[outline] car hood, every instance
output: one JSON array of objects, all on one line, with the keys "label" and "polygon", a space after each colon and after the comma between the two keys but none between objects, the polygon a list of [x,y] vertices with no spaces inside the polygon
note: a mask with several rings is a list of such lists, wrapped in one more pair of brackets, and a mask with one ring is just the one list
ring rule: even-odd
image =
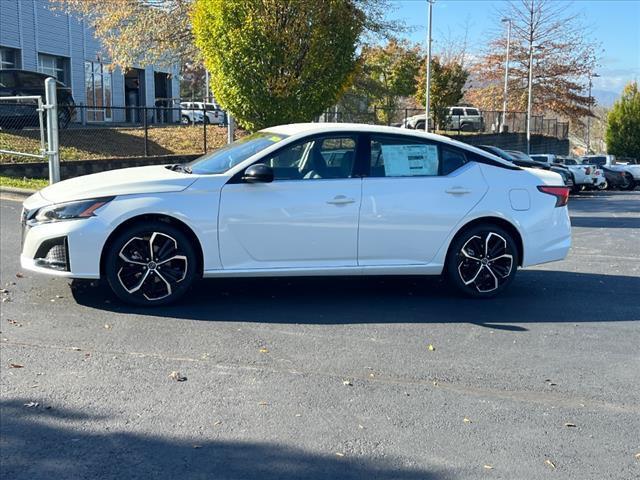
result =
[{"label": "car hood", "polygon": [[60,182],[45,188],[38,193],[48,202],[55,203],[108,196],[135,194],[176,192],[184,190],[192,184],[197,178],[196,176],[181,172],[172,171],[164,166],[147,166],[113,170],[74,178]]}]

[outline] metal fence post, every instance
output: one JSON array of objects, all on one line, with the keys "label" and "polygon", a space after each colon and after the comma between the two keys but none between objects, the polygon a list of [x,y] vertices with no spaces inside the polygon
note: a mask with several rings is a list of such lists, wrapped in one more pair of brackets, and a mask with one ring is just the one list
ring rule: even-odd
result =
[{"label": "metal fence post", "polygon": [[147,157],[148,155],[148,127],[147,110],[147,106],[143,107],[143,113],[144,119],[143,117],[144,135],[144,156]]},{"label": "metal fence post", "polygon": [[45,80],[45,91],[47,118],[47,154],[49,162],[49,177],[50,185],[60,181],[59,147],[58,118],[56,80],[50,77]]},{"label": "metal fence post", "polygon": [[203,107],[203,139],[204,153],[208,152],[207,151],[207,122],[208,116],[207,118],[206,104],[204,109]]},{"label": "metal fence post", "polygon": [[227,134],[227,143],[233,143],[234,139],[235,129],[235,121],[231,114],[228,115]]}]

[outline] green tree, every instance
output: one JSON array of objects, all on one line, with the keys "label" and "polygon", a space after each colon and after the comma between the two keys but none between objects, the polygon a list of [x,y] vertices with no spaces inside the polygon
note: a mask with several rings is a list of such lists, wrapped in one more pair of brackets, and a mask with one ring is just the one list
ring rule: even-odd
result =
[{"label": "green tree", "polygon": [[273,0],[238,0],[231,2],[224,0],[196,0],[193,13],[193,27],[196,44],[200,50],[210,73],[215,97],[222,107],[229,111],[244,128],[254,130],[278,124],[310,120],[335,103],[355,65],[357,41],[364,29],[364,15],[350,0],[297,0],[293,1]]},{"label": "green tree", "polygon": [[400,98],[414,95],[416,88],[416,79],[420,67],[421,57],[419,47],[392,39],[384,46],[374,46],[368,45],[363,48],[361,53],[351,89],[347,93],[347,98],[357,98],[368,107],[375,107],[377,120],[383,123],[389,123],[397,108]]},{"label": "green tree", "polygon": [[[448,112],[447,108],[455,105],[461,100],[464,95],[464,88],[470,73],[462,67],[462,65],[454,61],[447,63],[441,62],[440,57],[433,57],[431,61],[430,107],[430,109],[433,113],[433,117],[436,128],[438,129],[446,124]],[[426,65],[422,65],[420,71],[418,81],[418,86],[415,97],[417,102],[422,105],[425,105],[426,87]]]},{"label": "green tree", "polygon": [[640,95],[637,82],[630,82],[624,89],[620,99],[615,102],[607,117],[607,124],[605,136],[608,153],[619,156],[630,157],[640,160]]}]

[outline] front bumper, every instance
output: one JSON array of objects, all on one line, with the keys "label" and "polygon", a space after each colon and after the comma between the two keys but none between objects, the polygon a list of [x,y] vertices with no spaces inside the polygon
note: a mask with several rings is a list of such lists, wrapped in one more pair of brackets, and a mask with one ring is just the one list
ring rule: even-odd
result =
[{"label": "front bumper", "polygon": [[91,218],[30,225],[23,221],[22,244],[20,262],[23,269],[31,271],[60,277],[90,279],[98,279],[100,275],[100,261],[101,251],[105,241],[105,229],[96,217]]}]

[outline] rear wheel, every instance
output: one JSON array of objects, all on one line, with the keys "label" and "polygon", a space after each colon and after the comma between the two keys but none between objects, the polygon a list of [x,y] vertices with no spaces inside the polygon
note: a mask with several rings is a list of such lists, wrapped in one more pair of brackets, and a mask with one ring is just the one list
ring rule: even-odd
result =
[{"label": "rear wheel", "polygon": [[635,182],[633,178],[630,174],[626,174],[625,173],[623,182],[620,187],[622,190],[626,190],[629,191],[634,189],[635,187]]},{"label": "rear wheel", "polygon": [[164,222],[154,221],[135,225],[123,231],[110,245],[105,257],[105,270],[107,281],[114,292],[119,298],[128,303],[145,306],[164,305],[175,301],[184,295],[198,275],[197,255],[189,238],[180,230]]},{"label": "rear wheel", "polygon": [[473,227],[463,231],[453,241],[450,248],[445,269],[448,279],[456,288],[466,295],[478,298],[487,298],[495,296],[506,288],[513,280],[517,272],[518,258],[518,252],[516,244],[510,234],[498,226],[487,224]]},{"label": "rear wheel", "polygon": [[183,125],[187,125],[191,124],[191,122],[188,116],[186,115],[182,115],[181,118],[181,122]]},{"label": "rear wheel", "polygon": [[600,183],[597,185],[597,189],[601,191],[606,190],[608,187],[608,183],[605,179],[605,181]]}]

